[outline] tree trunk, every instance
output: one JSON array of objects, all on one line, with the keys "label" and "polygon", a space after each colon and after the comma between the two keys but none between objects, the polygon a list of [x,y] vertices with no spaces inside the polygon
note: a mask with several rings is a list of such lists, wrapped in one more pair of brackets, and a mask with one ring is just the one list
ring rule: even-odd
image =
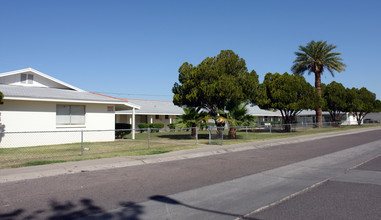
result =
[{"label": "tree trunk", "polygon": [[291,130],[291,125],[290,124],[286,124],[284,128],[285,130],[285,132],[290,132]]},{"label": "tree trunk", "polygon": [[195,124],[190,125],[192,126],[191,129],[191,136],[194,138],[196,135],[196,126],[198,125]]},{"label": "tree trunk", "polygon": [[191,129],[191,136],[194,138],[196,135],[196,129],[197,128],[193,127]]},{"label": "tree trunk", "polygon": [[230,127],[229,130],[228,138],[231,139],[236,139],[236,128],[234,127]]},{"label": "tree trunk", "polygon": [[[315,75],[315,87],[318,93],[319,97],[321,97],[321,74],[320,72],[316,72]],[[320,128],[321,126],[322,128],[322,110],[321,106],[320,106],[315,109],[316,113],[316,126]]]},{"label": "tree trunk", "polygon": [[291,121],[289,115],[287,113],[283,114],[282,112],[283,123],[285,124],[284,127],[285,132],[290,132],[291,130]]},{"label": "tree trunk", "polygon": [[339,113],[335,111],[333,114],[333,121],[332,119],[333,123],[332,126],[335,127],[340,127],[340,113]]}]

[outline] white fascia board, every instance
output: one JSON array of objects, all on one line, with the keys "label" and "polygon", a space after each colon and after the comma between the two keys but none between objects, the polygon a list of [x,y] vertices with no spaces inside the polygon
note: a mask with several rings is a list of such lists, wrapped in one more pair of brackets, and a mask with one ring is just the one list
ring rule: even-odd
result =
[{"label": "white fascia board", "polygon": [[49,102],[53,102],[72,103],[83,103],[102,104],[123,105],[125,105],[132,108],[140,109],[140,107],[135,105],[130,105],[129,103],[121,102],[117,102],[101,101],[83,100],[73,100],[67,99],[69,100],[61,99],[44,99],[34,98],[16,97],[5,97],[2,99],[6,100],[10,100],[29,101],[34,101]]},{"label": "white fascia board", "polygon": [[53,81],[57,83],[72,89],[76,91],[86,92],[84,90],[80,89],[69,84],[63,82],[57,79],[45,74],[38,71],[32,68],[24,68],[26,69],[17,70],[0,74],[0,77],[2,77],[17,74],[28,72],[32,72],[43,77]]},{"label": "white fascia board", "polygon": [[[178,115],[182,115],[182,114],[166,113],[141,113],[135,112],[135,115],[173,115],[177,116]],[[132,113],[128,113],[122,112],[124,113],[120,112],[115,112],[115,114],[120,115],[132,115]]]},{"label": "white fascia board", "polygon": [[140,106],[138,105],[127,102],[127,104],[124,103],[126,102],[123,102],[124,104],[130,107],[132,107],[136,109],[140,109]]},{"label": "white fascia board", "polygon": [[280,115],[254,115],[252,116],[261,117],[283,117]]}]

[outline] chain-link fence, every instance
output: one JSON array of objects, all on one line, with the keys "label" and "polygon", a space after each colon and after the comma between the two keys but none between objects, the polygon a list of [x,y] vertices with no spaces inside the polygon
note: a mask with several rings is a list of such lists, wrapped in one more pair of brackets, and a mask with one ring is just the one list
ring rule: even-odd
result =
[{"label": "chain-link fence", "polygon": [[[202,129],[198,127],[178,129],[154,129],[152,128],[135,130],[135,139],[132,138],[132,129],[106,130],[76,130],[52,131],[0,132],[0,168],[24,166],[69,161],[128,155],[145,155],[163,153],[171,151],[199,147],[210,144],[217,145],[230,144],[284,137],[305,132],[317,127],[316,124],[309,123],[293,124],[274,124],[269,122],[262,125],[233,127],[232,126],[218,127],[210,127]],[[338,127],[331,123],[323,123],[322,129]]]}]

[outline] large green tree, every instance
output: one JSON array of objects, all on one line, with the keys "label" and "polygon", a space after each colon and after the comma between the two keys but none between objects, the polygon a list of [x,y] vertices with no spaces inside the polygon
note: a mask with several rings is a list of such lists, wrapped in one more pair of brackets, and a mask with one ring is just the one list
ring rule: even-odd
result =
[{"label": "large green tree", "polygon": [[376,99],[376,95],[365,88],[364,87],[360,89],[354,88],[350,89],[350,97],[351,101],[349,104],[349,110],[353,113],[355,114],[356,119],[358,123],[360,126],[364,118],[368,113],[375,112],[380,112],[381,110],[381,101]]},{"label": "large green tree", "polygon": [[[337,47],[335,45],[329,44],[325,41],[311,41],[305,46],[299,46],[299,51],[295,52],[296,58],[293,63],[294,63],[290,70],[295,74],[303,75],[307,70],[308,74],[315,73],[315,87],[320,97],[322,96],[321,89],[321,76],[325,70],[329,71],[333,77],[334,75],[334,71],[341,72],[345,70],[346,65],[342,62],[341,53],[332,51]],[[322,110],[321,106],[317,106],[316,111],[316,121],[318,126],[322,127]]]},{"label": "large green tree", "polygon": [[198,107],[205,109],[212,117],[217,116],[219,110],[224,110],[227,105],[231,102],[240,102],[253,99],[257,94],[258,80],[258,76],[255,71],[249,72],[246,66],[245,60],[241,58],[231,50],[222,50],[221,53],[214,57],[206,57],[199,65],[195,66],[186,62],[181,65],[179,69],[179,82],[175,82],[172,92],[174,93],[173,100],[174,104],[179,106]]},{"label": "large green tree", "polygon": [[293,123],[300,112],[305,109],[312,109],[320,104],[320,99],[316,91],[305,79],[305,78],[299,75],[290,75],[287,73],[282,74],[276,73],[275,74],[267,73],[262,84],[259,86],[259,95],[254,101],[260,108],[265,109],[279,110],[281,113],[283,121],[286,125],[285,130],[289,132],[291,128],[289,124]]},{"label": "large green tree", "polygon": [[348,110],[350,101],[351,102],[348,90],[340,83],[338,83],[334,81],[331,82],[331,83],[326,86],[322,83],[322,96],[324,100],[324,104],[323,109],[324,111],[328,111],[330,113],[331,119],[334,122],[339,122],[341,118],[349,109]]}]

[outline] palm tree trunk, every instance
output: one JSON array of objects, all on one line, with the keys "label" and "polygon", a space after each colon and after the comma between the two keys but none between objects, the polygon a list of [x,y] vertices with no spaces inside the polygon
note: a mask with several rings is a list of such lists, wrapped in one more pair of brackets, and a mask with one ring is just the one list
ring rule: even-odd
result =
[{"label": "palm tree trunk", "polygon": [[[315,87],[318,93],[319,97],[321,97],[321,73],[319,72],[315,72]],[[321,106],[320,106],[315,109],[316,113],[316,126],[320,128],[321,126],[322,128],[322,110]]]},{"label": "palm tree trunk", "polygon": [[228,138],[231,139],[236,139],[236,128],[234,127],[230,127],[229,130]]},{"label": "palm tree trunk", "polygon": [[197,125],[196,124],[192,124],[191,127],[191,136],[194,138],[196,135],[196,127]]}]

